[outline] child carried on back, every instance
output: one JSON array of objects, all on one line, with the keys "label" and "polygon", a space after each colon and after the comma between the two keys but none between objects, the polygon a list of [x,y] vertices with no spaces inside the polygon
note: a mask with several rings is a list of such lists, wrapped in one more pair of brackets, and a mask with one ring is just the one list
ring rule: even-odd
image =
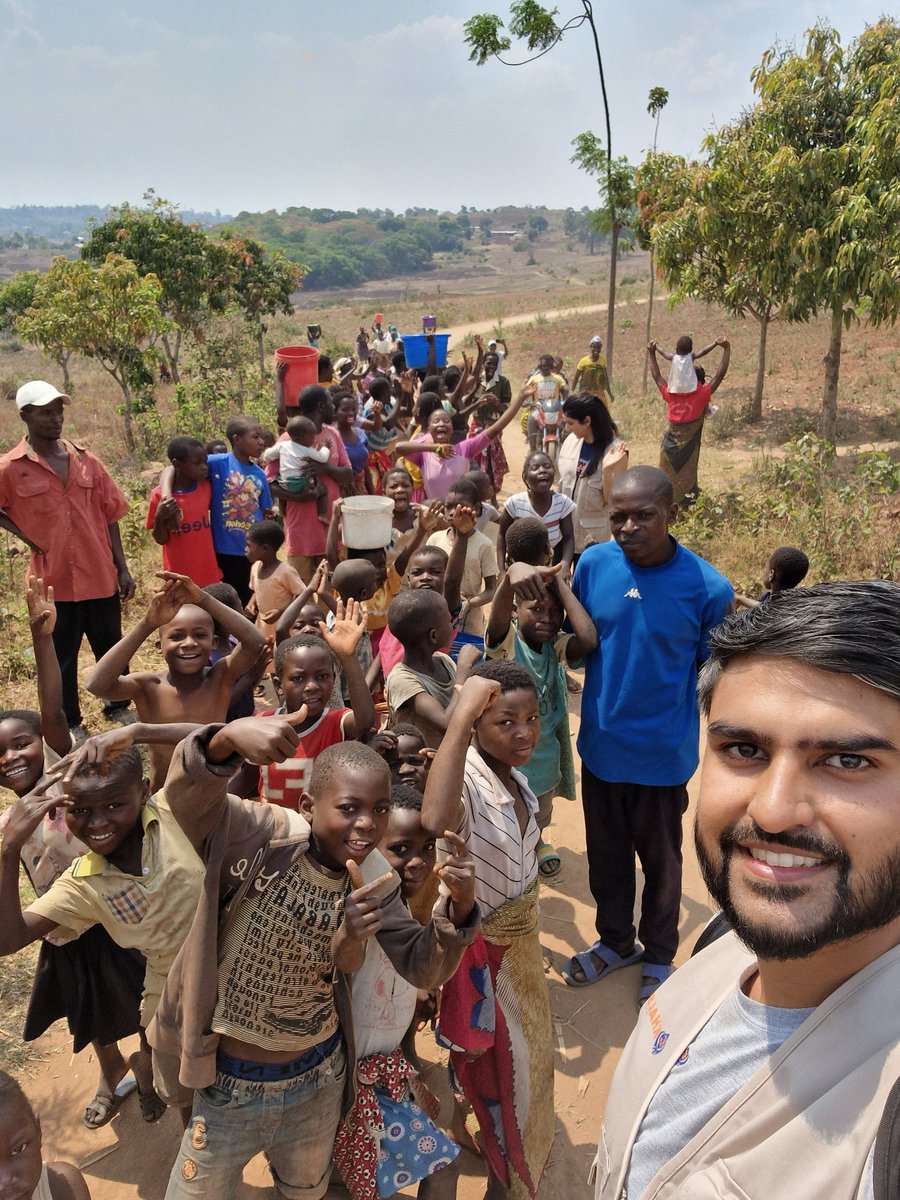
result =
[{"label": "child carried on back", "polygon": [[318,432],[316,425],[307,417],[298,415],[290,418],[286,424],[287,440],[277,442],[263,451],[261,458],[263,464],[279,461],[279,472],[276,482],[291,494],[300,494],[313,490],[317,491],[316,506],[319,519],[325,525],[329,524],[328,499],[324,489],[319,489],[316,468],[329,460],[329,451],[327,447],[316,449],[315,442]]}]

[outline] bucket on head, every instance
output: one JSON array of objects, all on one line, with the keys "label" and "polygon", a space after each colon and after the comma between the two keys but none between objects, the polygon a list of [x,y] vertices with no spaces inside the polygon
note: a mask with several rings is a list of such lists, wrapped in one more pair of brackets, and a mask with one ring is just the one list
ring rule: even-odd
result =
[{"label": "bucket on head", "polygon": [[394,501],[384,496],[352,496],[343,500],[341,508],[342,540],[348,549],[368,550],[384,549],[391,543]]},{"label": "bucket on head", "polygon": [[[429,341],[423,334],[403,334],[402,341],[407,367],[411,369],[418,368],[425,368],[428,363]],[[437,334],[433,335],[435,343],[435,360],[438,367],[446,367],[448,354],[449,334]]]},{"label": "bucket on head", "polygon": [[316,348],[309,346],[284,346],[275,351],[275,364],[286,363],[288,367],[283,382],[285,404],[291,407],[297,407],[299,394],[304,387],[318,383],[318,365],[319,353]]},{"label": "bucket on head", "polygon": [[379,326],[383,324],[384,318],[383,314],[377,312],[374,317],[374,323]]}]

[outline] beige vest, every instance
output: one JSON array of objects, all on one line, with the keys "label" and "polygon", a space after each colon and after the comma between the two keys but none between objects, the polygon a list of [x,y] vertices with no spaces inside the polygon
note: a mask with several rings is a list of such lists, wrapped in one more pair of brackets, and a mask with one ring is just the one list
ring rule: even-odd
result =
[{"label": "beige vest", "polygon": [[[656,1174],[642,1200],[854,1200],[862,1196],[864,1169],[889,1092],[900,1071],[900,947],[896,947],[866,967],[832,994],[683,1149]],[[687,962],[645,1005],[616,1070],[594,1167],[596,1174],[595,1200],[620,1200],[632,1147],[648,1105],[666,1075],[740,978],[742,982],[754,974],[755,958],[729,933]]]}]

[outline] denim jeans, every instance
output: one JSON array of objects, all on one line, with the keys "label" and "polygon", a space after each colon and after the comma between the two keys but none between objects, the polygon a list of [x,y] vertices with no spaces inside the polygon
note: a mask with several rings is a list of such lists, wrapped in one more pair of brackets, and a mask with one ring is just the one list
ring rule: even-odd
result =
[{"label": "denim jeans", "polygon": [[292,1079],[268,1083],[243,1081],[218,1070],[214,1084],[195,1093],[192,1115],[170,1177],[165,1200],[186,1200],[203,1196],[207,1200],[231,1200],[245,1167],[257,1153],[265,1152],[272,1172],[276,1194],[294,1200],[320,1200],[328,1187],[334,1140],[339,1120],[346,1073],[345,1051],[342,1043],[332,1055],[314,1068]]}]

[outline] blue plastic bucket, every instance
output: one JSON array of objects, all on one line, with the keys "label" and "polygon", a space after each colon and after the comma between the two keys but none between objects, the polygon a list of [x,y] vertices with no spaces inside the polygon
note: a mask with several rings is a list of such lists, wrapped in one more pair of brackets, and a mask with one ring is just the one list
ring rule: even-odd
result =
[{"label": "blue plastic bucket", "polygon": [[[428,356],[429,348],[428,339],[423,334],[403,334],[402,339],[406,363],[408,368],[425,368],[428,363]],[[435,344],[436,364],[439,368],[447,365],[448,345],[451,335],[447,334],[434,334]]]}]

